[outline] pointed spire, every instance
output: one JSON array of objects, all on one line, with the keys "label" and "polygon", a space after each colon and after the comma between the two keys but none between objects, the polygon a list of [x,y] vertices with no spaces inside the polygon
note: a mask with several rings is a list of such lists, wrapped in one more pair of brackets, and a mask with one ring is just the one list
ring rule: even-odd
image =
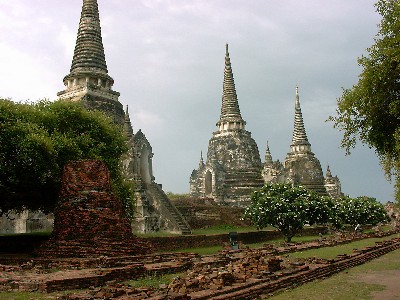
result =
[{"label": "pointed spire", "polygon": [[328,163],[326,174],[326,177],[332,177],[331,171]]},{"label": "pointed spire", "polygon": [[128,110],[128,105],[126,105],[126,108],[124,118],[124,130],[128,137],[129,138],[133,137],[133,130]]},{"label": "pointed spire", "polygon": [[299,145],[306,145],[310,146],[310,144],[307,137],[303,119],[300,104],[299,96],[298,87],[296,87],[296,92],[295,109],[294,128],[292,140],[292,146]]},{"label": "pointed spire", "polygon": [[272,161],[272,157],[268,143],[267,141],[267,143],[265,157],[265,163],[272,163],[273,159]]},{"label": "pointed spire", "polygon": [[82,71],[89,71],[87,70],[108,74],[102,39],[98,5],[97,0],[83,0],[83,4],[76,43],[73,59],[70,71],[72,73],[76,73]]},{"label": "pointed spire", "polygon": [[82,0],[83,2],[77,38],[70,73],[63,78],[65,89],[57,93],[58,99],[72,101],[83,101],[88,109],[96,109],[104,112],[113,118],[115,122],[123,125],[125,121],[125,116],[123,106],[118,100],[120,93],[111,89],[115,81],[108,74],[101,34],[99,11],[97,0]]},{"label": "pointed spire", "polygon": [[223,90],[221,112],[220,119],[216,126],[222,123],[229,122],[234,122],[241,123],[243,127],[245,123],[241,116],[240,110],[237,97],[232,69],[229,55],[228,44],[226,44],[225,65],[224,73]]},{"label": "pointed spire", "polygon": [[204,162],[202,152],[201,150],[201,155],[199,163],[199,168],[205,167],[203,166],[205,165]]}]

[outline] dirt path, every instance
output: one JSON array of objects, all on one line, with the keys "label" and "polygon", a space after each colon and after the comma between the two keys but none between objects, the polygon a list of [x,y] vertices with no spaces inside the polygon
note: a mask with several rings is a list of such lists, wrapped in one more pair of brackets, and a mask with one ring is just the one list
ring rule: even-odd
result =
[{"label": "dirt path", "polygon": [[376,291],[372,293],[373,299],[376,300],[391,300],[400,299],[400,286],[399,282],[400,274],[400,270],[386,270],[384,271],[370,271],[366,273],[358,275],[356,282],[364,282],[368,284],[377,284],[385,286],[385,289],[382,291]]}]

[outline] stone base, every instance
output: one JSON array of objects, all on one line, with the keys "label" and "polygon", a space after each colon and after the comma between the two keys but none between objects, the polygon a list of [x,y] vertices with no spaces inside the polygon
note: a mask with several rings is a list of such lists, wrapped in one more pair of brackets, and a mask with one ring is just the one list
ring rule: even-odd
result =
[{"label": "stone base", "polygon": [[38,256],[55,257],[85,257],[137,255],[149,253],[152,247],[146,242],[134,236],[132,233],[130,221],[125,217],[121,203],[112,193],[109,178],[109,172],[103,162],[91,160],[77,162],[71,162],[65,166],[60,197],[54,213],[55,219],[53,233],[49,240],[40,247],[37,252]]}]

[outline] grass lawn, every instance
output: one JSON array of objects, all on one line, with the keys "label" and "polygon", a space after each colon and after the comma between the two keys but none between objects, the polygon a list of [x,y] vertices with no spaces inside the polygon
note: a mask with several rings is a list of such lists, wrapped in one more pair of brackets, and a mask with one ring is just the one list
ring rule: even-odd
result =
[{"label": "grass lawn", "polygon": [[[259,243],[250,244],[246,244],[245,246],[249,246],[251,248],[257,248],[262,247],[266,244],[272,244],[275,246],[276,246],[285,242],[283,237],[278,239],[275,239]],[[313,235],[311,236],[296,236],[292,238],[292,243],[303,242],[307,242],[311,241],[316,240],[320,237]]]},{"label": "grass lawn", "polygon": [[[329,300],[364,300],[372,299],[372,292],[384,293],[387,288],[382,282],[376,283],[369,283],[362,280],[365,275],[370,275],[374,278],[378,273],[385,278],[385,274],[390,274],[387,272],[396,271],[400,271],[400,250],[396,250],[379,258],[359,266],[352,268],[323,280],[318,280],[301,286],[291,290],[283,291],[274,296],[267,298],[273,300],[289,300],[293,299],[312,300],[318,300],[322,299]],[[398,298],[386,298],[383,294],[377,298],[382,299],[396,299],[400,298],[400,294],[396,293]]]},{"label": "grass lawn", "polygon": [[365,239],[333,247],[327,247],[316,249],[312,249],[300,252],[290,253],[289,255],[290,257],[299,258],[318,257],[328,259],[336,258],[335,257],[340,254],[351,254],[353,249],[359,249],[375,245],[375,242],[400,237],[400,233],[386,237],[382,238],[373,238]]},{"label": "grass lawn", "polygon": [[182,234],[176,233],[177,234],[164,231],[159,231],[155,232],[151,232],[145,233],[137,232],[133,232],[133,234],[139,237],[145,238],[152,237],[162,237],[175,236],[179,236]]},{"label": "grass lawn", "polygon": [[59,298],[64,295],[68,294],[72,294],[75,292],[71,290],[67,291],[52,293],[28,292],[0,292],[0,299],[3,300],[54,300]]}]

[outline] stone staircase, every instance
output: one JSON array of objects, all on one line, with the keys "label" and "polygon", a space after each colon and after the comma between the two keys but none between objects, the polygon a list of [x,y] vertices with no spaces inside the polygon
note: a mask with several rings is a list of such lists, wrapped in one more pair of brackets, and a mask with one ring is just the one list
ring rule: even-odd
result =
[{"label": "stone staircase", "polygon": [[173,204],[158,184],[153,182],[149,184],[144,184],[145,189],[147,195],[153,200],[153,205],[159,209],[162,213],[163,218],[168,218],[171,223],[184,235],[190,234],[192,233],[191,228],[187,221]]}]

